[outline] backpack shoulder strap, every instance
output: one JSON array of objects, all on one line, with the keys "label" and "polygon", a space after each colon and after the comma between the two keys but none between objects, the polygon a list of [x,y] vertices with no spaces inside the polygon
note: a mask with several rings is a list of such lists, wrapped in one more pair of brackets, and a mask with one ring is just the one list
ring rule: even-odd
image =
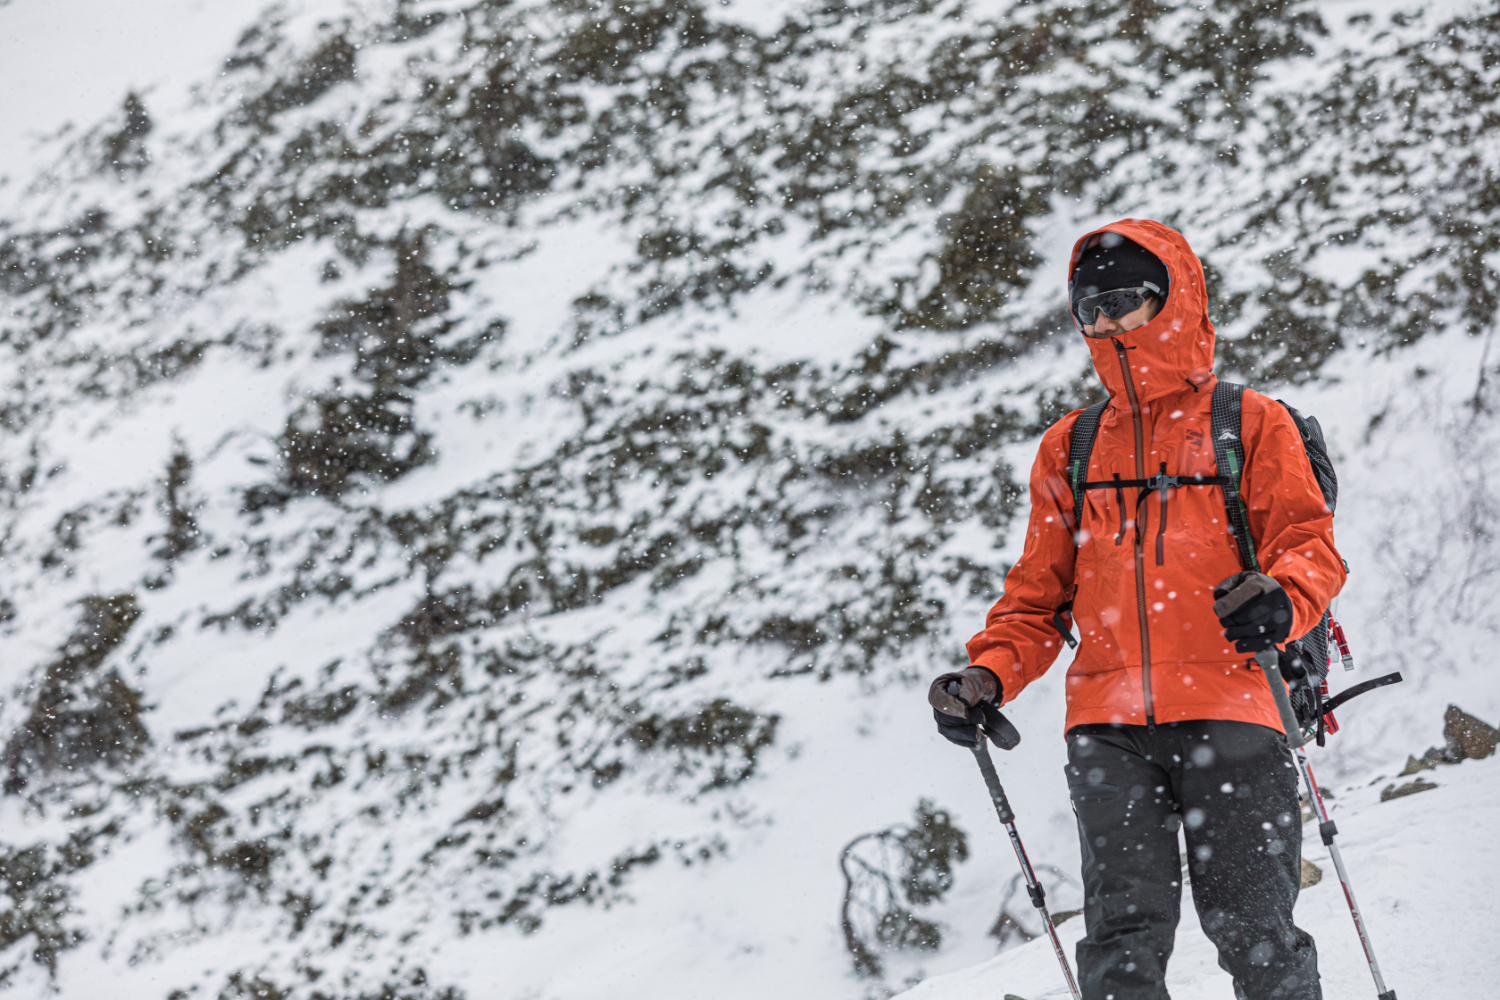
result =
[{"label": "backpack shoulder strap", "polygon": [[[1070,442],[1067,476],[1074,501],[1074,522],[1073,531],[1076,546],[1079,531],[1082,525],[1082,513],[1086,483],[1090,459],[1101,416],[1108,403],[1107,398],[1089,406],[1081,412],[1074,426]],[[1071,612],[1073,599],[1070,595],[1053,613],[1053,625],[1069,646],[1075,649],[1078,645],[1078,641],[1071,632],[1066,616]]]},{"label": "backpack shoulder strap", "polygon": [[1102,414],[1108,403],[1107,398],[1089,406],[1082,411],[1073,429],[1070,445],[1068,468],[1068,479],[1074,500],[1074,526],[1075,534],[1082,526],[1082,510],[1084,503],[1084,494],[1091,454]]},{"label": "backpack shoulder strap", "polygon": [[1229,481],[1222,485],[1229,525],[1235,538],[1242,564],[1247,570],[1259,571],[1254,541],[1249,528],[1247,512],[1241,498],[1239,489],[1245,464],[1245,454],[1241,433],[1242,398],[1246,386],[1221,380],[1215,386],[1211,406],[1211,430],[1218,473]]}]

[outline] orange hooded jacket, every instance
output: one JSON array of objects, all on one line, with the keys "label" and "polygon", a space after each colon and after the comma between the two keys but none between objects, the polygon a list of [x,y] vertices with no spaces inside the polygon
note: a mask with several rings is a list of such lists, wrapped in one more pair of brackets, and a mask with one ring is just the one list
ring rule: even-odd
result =
[{"label": "orange hooded jacket", "polygon": [[[1111,490],[1087,490],[1075,544],[1074,501],[1066,475],[1071,435],[1081,410],[1064,416],[1045,433],[1030,478],[1031,511],[1024,551],[1006,578],[1004,594],[988,613],[985,629],[966,644],[971,662],[997,674],[1007,703],[1050,667],[1063,645],[1052,615],[1071,596],[1080,646],[1066,678],[1067,727],[1090,723],[1161,723],[1192,719],[1236,720],[1282,730],[1265,676],[1250,657],[1235,652],[1212,610],[1212,587],[1243,567],[1227,523],[1223,491],[1215,486],[1190,486],[1154,493],[1137,506],[1137,489],[1127,489],[1123,506]],[[1144,326],[1106,339],[1087,339],[1094,366],[1110,397],[1100,421],[1086,480],[1141,479],[1158,474],[1164,462],[1169,475],[1217,475],[1210,425],[1215,334],[1208,317],[1203,267],[1180,233],[1153,221],[1125,219],[1095,232],[1116,232],[1155,253],[1169,271],[1170,284],[1163,310]],[[1334,546],[1332,522],[1294,422],[1280,404],[1248,389],[1243,396],[1242,434],[1246,457],[1240,488],[1263,571],[1281,583],[1294,605],[1293,638],[1310,631],[1345,581],[1345,567]],[[1068,269],[1071,278],[1087,237],[1076,243]]]}]

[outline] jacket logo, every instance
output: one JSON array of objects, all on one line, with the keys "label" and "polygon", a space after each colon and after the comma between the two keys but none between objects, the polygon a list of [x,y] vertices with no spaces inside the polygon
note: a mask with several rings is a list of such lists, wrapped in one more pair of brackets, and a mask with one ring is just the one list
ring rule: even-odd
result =
[{"label": "jacket logo", "polygon": [[1201,448],[1204,443],[1204,433],[1200,430],[1189,430],[1185,436],[1190,445],[1195,448]]}]

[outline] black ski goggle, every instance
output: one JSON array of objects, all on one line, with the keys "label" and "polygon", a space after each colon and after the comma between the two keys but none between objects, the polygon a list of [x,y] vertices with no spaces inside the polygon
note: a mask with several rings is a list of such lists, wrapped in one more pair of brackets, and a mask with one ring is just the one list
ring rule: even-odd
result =
[{"label": "black ski goggle", "polygon": [[1109,319],[1117,320],[1139,308],[1150,298],[1162,299],[1161,290],[1149,281],[1140,286],[1110,290],[1080,298],[1075,305],[1075,314],[1081,326],[1093,325],[1098,312],[1102,311]]}]

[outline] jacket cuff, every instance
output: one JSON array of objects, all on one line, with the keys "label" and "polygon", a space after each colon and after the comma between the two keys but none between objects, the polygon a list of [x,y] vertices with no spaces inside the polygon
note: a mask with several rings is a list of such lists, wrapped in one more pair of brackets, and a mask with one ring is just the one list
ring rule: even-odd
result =
[{"label": "jacket cuff", "polygon": [[1003,705],[1004,693],[1004,688],[996,671],[991,667],[981,664],[970,664],[971,668],[984,670],[989,673],[994,680],[995,684],[995,695],[992,701],[997,708]]},{"label": "jacket cuff", "polygon": [[1314,602],[1303,590],[1300,584],[1288,574],[1280,573],[1268,573],[1282,588],[1287,594],[1293,609],[1293,623],[1288,641],[1299,639],[1318,625],[1322,617],[1322,613]]}]

